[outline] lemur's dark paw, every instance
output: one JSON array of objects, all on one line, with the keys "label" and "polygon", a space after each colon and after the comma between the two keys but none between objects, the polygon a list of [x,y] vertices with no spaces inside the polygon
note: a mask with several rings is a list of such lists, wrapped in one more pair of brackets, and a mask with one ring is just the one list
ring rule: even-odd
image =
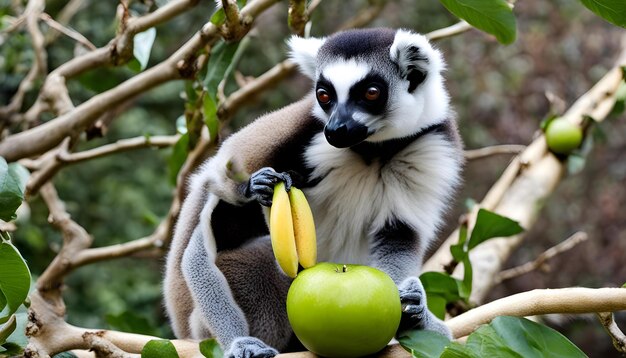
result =
[{"label": "lemur's dark paw", "polygon": [[271,358],[277,355],[279,352],[275,349],[269,346],[259,339],[254,337],[239,337],[234,340],[229,348],[224,355],[225,358]]},{"label": "lemur's dark paw", "polygon": [[423,328],[425,317],[428,312],[426,305],[426,297],[424,289],[420,281],[417,277],[409,277],[400,284],[399,287],[400,298],[402,307],[402,313],[400,326],[398,330],[399,332],[411,329],[416,329]]},{"label": "lemur's dark paw", "polygon": [[273,168],[265,167],[252,174],[248,183],[245,194],[248,198],[252,198],[258,201],[261,205],[271,207],[274,190],[274,186],[281,181],[285,183],[286,190],[289,191],[292,185],[292,180],[289,174],[285,173],[278,173]]},{"label": "lemur's dark paw", "polygon": [[399,286],[399,290],[402,310],[401,322],[396,335],[400,337],[404,331],[415,329],[421,329],[434,331],[443,335],[450,339],[452,338],[451,332],[444,322],[438,318],[428,310],[427,306],[426,293],[418,277],[409,277],[402,282]]}]

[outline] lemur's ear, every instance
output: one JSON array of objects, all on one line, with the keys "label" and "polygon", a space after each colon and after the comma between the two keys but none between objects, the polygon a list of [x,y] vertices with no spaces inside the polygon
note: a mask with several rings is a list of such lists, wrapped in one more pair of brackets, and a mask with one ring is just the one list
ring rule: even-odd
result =
[{"label": "lemur's ear", "polygon": [[428,40],[425,36],[405,30],[397,30],[394,41],[390,49],[390,59],[397,64],[400,71],[400,75],[409,82],[408,92],[412,92],[422,83],[426,80],[429,75],[438,74],[446,67],[440,52],[432,47]]},{"label": "lemur's ear", "polygon": [[292,36],[288,41],[288,45],[290,49],[289,55],[292,61],[294,61],[299,67],[302,73],[308,77],[315,80],[316,70],[316,59],[318,51],[325,41],[325,38],[304,38],[296,36]]}]

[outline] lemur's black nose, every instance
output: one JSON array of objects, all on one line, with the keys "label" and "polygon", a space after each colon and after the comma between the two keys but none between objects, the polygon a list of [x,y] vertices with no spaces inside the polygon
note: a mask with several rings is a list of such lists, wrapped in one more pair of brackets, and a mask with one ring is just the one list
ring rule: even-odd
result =
[{"label": "lemur's black nose", "polygon": [[346,148],[358,144],[367,138],[368,134],[368,127],[352,119],[351,115],[343,116],[340,110],[339,114],[333,115],[325,126],[324,133],[329,144],[338,148]]}]

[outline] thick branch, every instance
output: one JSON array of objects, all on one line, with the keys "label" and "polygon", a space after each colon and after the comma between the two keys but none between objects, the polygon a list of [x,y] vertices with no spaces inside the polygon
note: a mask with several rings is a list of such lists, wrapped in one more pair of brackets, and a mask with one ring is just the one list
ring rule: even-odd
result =
[{"label": "thick branch", "polygon": [[446,323],[451,330],[455,338],[463,337],[471,333],[482,324],[488,323],[495,317],[504,315],[519,316],[519,317],[555,313],[575,313],[573,314],[600,312],[610,312],[626,310],[626,289],[620,288],[602,288],[598,289],[582,288],[565,288],[561,289],[547,289],[528,291],[503,298],[483,305],[450,319]]}]

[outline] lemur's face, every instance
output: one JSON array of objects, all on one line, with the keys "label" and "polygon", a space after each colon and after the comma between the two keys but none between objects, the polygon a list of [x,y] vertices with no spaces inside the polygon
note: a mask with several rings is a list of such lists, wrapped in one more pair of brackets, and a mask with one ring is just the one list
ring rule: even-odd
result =
[{"label": "lemur's face", "polygon": [[326,117],[327,120],[324,131],[327,141],[332,145],[339,148],[349,147],[359,143],[366,139],[376,131],[374,122],[380,119],[386,111],[389,94],[389,84],[383,76],[362,65],[361,66],[354,61],[334,63],[326,67],[319,76],[315,89],[315,94],[320,110],[324,113],[321,117]]},{"label": "lemur's face", "polygon": [[325,123],[324,133],[329,144],[339,148],[351,147],[363,141],[377,142],[411,135],[429,124],[427,118],[438,121],[446,110],[449,102],[439,73],[443,66],[443,62],[438,51],[434,50],[423,36],[402,30],[379,29],[342,31],[326,39],[312,39],[291,38],[292,57],[300,66],[304,73],[315,81],[314,94],[317,102],[313,109],[313,115]]}]

